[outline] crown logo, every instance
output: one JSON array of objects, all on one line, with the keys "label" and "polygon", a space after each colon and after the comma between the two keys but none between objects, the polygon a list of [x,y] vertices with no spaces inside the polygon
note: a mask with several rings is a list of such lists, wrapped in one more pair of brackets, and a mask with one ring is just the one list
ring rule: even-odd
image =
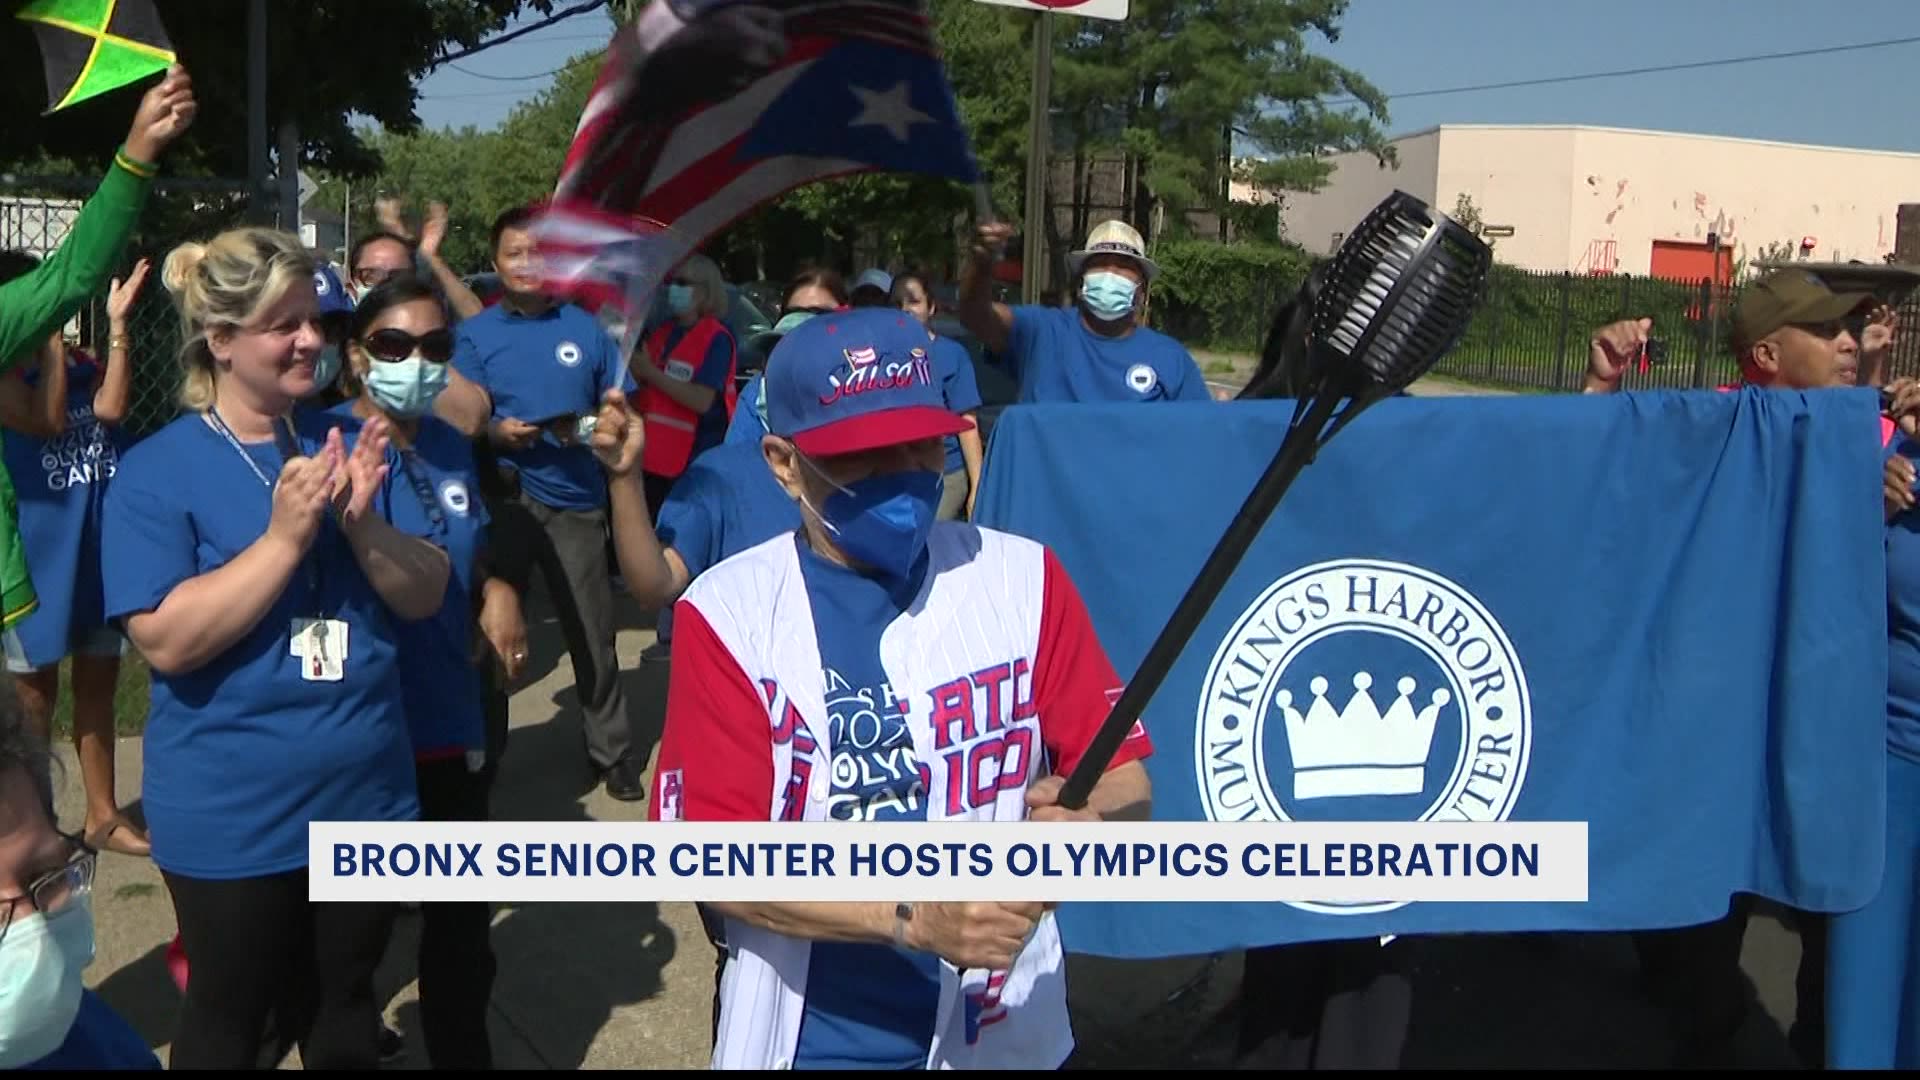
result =
[{"label": "crown logo", "polygon": [[1329,681],[1318,675],[1309,682],[1313,697],[1304,715],[1293,707],[1292,691],[1281,689],[1275,699],[1284,716],[1294,767],[1294,797],[1301,800],[1343,796],[1419,794],[1425,787],[1425,767],[1438,715],[1452,698],[1446,688],[1432,690],[1427,706],[1416,710],[1413,698],[1418,683],[1411,677],[1403,677],[1397,682],[1398,696],[1383,715],[1370,693],[1373,677],[1363,670],[1353,675],[1354,694],[1337,714],[1326,697]]}]

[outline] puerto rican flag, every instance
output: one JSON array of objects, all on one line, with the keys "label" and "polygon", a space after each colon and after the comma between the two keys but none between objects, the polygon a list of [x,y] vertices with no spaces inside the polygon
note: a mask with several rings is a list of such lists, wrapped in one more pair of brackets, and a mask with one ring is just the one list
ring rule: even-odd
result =
[{"label": "puerto rican flag", "polygon": [[636,309],[678,263],[727,225],[795,188],[825,179],[871,172],[919,173],[975,184],[980,176],[922,0],[655,0],[618,34],[580,121],[553,197],[534,226],[548,287],[559,294]]}]

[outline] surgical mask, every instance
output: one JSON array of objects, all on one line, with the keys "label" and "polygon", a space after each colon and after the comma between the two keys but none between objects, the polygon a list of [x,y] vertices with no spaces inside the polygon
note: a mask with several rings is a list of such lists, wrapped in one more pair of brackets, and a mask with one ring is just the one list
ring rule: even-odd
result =
[{"label": "surgical mask", "polygon": [[1090,312],[1103,321],[1117,321],[1133,313],[1137,286],[1131,279],[1110,271],[1097,271],[1087,274],[1082,286],[1081,295]]},{"label": "surgical mask", "polygon": [[777,321],[773,328],[774,332],[784,334],[814,317],[817,313],[809,311],[797,311],[785,315]]},{"label": "surgical mask", "polygon": [[668,289],[668,303],[671,310],[676,316],[685,315],[693,309],[694,303],[692,287],[683,285],[670,285]]},{"label": "surgical mask", "polygon": [[342,362],[341,346],[334,344],[329,344],[324,346],[314,365],[314,373],[315,393],[321,393],[333,386],[338,377]]},{"label": "surgical mask", "polygon": [[383,410],[400,417],[412,418],[424,415],[448,384],[448,365],[428,362],[417,355],[398,362],[378,361],[371,363],[367,381],[368,389],[374,400]]},{"label": "surgical mask", "polygon": [[[943,475],[935,470],[910,470],[872,475],[847,486],[833,484],[836,490],[819,509],[809,506],[835,544],[849,557],[879,570],[896,580],[907,578],[926,546],[942,493]],[[808,467],[824,479],[829,479],[809,461]]]},{"label": "surgical mask", "polygon": [[47,1057],[63,1044],[79,1011],[84,987],[83,972],[95,956],[94,926],[89,897],[79,896],[55,915],[17,913],[0,942],[0,1068],[14,1069]]}]

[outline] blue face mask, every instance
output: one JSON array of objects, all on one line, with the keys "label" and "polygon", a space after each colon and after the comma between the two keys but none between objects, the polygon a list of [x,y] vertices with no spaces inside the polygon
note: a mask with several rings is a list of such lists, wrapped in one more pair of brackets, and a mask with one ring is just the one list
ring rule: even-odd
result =
[{"label": "blue face mask", "polygon": [[367,379],[368,390],[375,402],[386,412],[404,418],[414,418],[426,414],[449,381],[448,365],[432,363],[416,356],[397,362],[376,361],[371,364]]},{"label": "blue face mask", "polygon": [[342,361],[341,347],[330,343],[324,347],[315,361],[314,374],[314,394],[322,393],[333,386],[340,372]]},{"label": "blue face mask", "polygon": [[83,970],[94,960],[94,927],[89,897],[81,896],[52,916],[17,911],[0,945],[0,1068],[13,1069],[41,1059],[57,1050],[65,1040],[79,1011],[84,987]]},{"label": "blue face mask", "polygon": [[[834,542],[848,557],[877,569],[896,580],[906,579],[925,549],[942,493],[943,475],[933,470],[909,470],[872,475],[847,486],[835,484],[836,490],[815,513]],[[808,462],[809,469],[826,479],[819,469]]]},{"label": "blue face mask", "polygon": [[1137,285],[1128,277],[1109,271],[1096,271],[1086,275],[1081,292],[1082,298],[1091,314],[1104,321],[1117,321],[1131,314],[1134,310]]},{"label": "blue face mask", "polygon": [[676,316],[684,315],[693,310],[694,303],[693,290],[689,285],[669,285],[668,292],[668,303],[671,310]]}]

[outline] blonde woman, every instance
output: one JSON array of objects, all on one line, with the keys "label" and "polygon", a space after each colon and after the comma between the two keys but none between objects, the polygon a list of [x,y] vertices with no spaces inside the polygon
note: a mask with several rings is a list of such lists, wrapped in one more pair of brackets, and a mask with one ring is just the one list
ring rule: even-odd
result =
[{"label": "blonde woman", "polygon": [[693,255],[668,279],[667,300],[674,318],[653,328],[643,341],[642,354],[633,358],[632,373],[640,389],[636,406],[648,430],[642,465],[649,512],[655,516],[671,487],[695,457],[723,440],[735,408],[736,341],[723,320],[729,304],[725,282],[715,262],[703,255]]},{"label": "blonde woman", "polygon": [[153,670],[142,785],[154,860],[164,874],[192,971],[170,1058],[173,1068],[254,1067],[269,1013],[309,1068],[376,1068],[379,1015],[370,980],[388,942],[391,908],[377,904],[310,904],[307,899],[307,826],[313,820],[410,820],[418,817],[412,758],[397,666],[394,622],[432,617],[444,596],[450,565],[440,548],[397,531],[369,507],[385,480],[388,426],[378,419],[367,424],[349,456],[336,418],[293,406],[313,391],[314,365],[324,346],[312,261],[293,235],[246,228],[174,250],[161,273],[183,316],[184,415],[127,452],[107,498],[102,558],[107,617],[118,620]]}]

